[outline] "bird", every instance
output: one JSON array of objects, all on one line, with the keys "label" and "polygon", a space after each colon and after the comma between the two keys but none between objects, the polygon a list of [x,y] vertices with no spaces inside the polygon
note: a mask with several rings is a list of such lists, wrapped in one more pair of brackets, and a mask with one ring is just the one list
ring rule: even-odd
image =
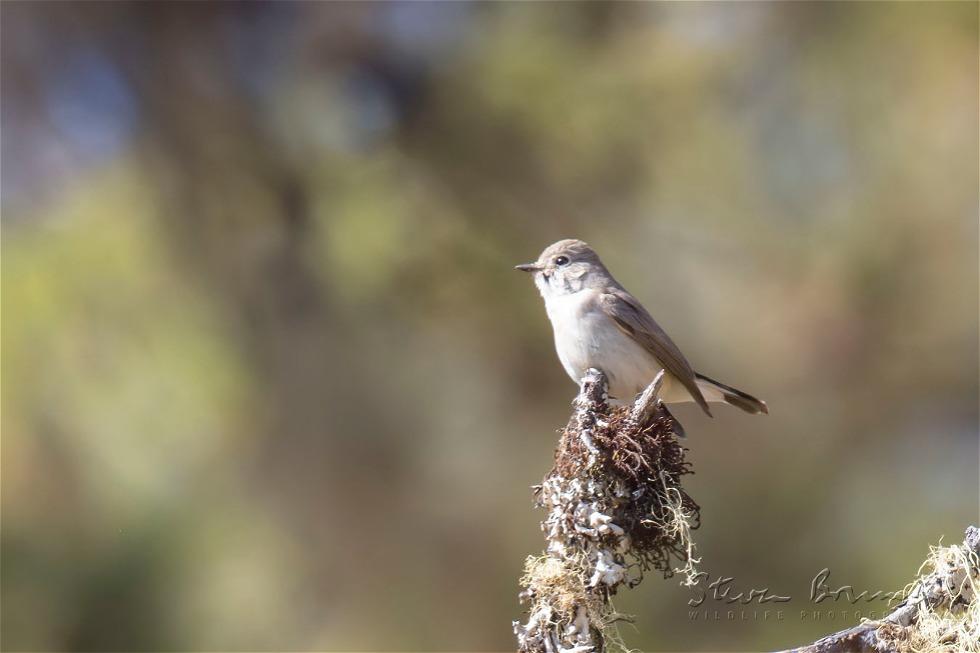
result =
[{"label": "bird", "polygon": [[677,346],[637,299],[613,277],[594,250],[582,240],[564,239],[546,247],[535,262],[518,265],[514,269],[533,274],[534,282],[544,300],[546,311],[553,328],[555,345],[560,362],[573,381],[579,383],[589,368],[599,369],[607,378],[609,396],[612,403],[625,404],[643,390],[663,371],[664,375],[659,398],[666,404],[694,402],[710,417],[709,403],[726,403],[751,414],[768,414],[767,404],[754,396],[696,372]]}]

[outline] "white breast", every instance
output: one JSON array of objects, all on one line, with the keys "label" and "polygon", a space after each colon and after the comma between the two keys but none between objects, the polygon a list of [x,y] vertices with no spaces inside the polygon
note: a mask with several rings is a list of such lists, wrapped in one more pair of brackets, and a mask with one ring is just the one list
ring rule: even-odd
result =
[{"label": "white breast", "polygon": [[603,371],[609,377],[609,395],[623,401],[629,401],[649,383],[663,367],[654,357],[620,329],[596,304],[598,293],[593,290],[585,290],[575,293],[546,298],[546,309],[554,331],[556,348],[560,361],[568,374],[577,384],[590,366]]}]

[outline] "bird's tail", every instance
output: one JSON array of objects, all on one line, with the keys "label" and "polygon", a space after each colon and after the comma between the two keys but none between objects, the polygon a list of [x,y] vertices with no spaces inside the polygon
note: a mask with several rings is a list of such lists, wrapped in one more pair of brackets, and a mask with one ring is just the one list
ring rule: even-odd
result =
[{"label": "bird's tail", "polygon": [[769,413],[765,402],[753,396],[698,373],[695,374],[697,385],[708,401],[724,402],[730,405],[737,407],[750,414]]}]

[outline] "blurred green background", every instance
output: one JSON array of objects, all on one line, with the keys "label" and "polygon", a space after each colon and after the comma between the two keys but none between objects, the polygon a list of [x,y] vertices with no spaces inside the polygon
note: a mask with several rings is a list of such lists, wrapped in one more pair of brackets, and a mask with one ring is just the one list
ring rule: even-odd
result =
[{"label": "blurred green background", "polygon": [[623,630],[629,644],[650,650],[738,650],[789,647],[856,622],[853,617],[802,617],[812,576],[828,566],[833,584],[895,591],[911,580],[930,543],[958,541],[978,509],[977,3],[2,3],[3,304],[2,647],[6,650],[511,650],[521,561],[543,544],[529,488],[546,473],[575,388],[557,363],[543,306],[529,279],[511,270],[560,237],[582,237],[597,248],[622,283],[644,301],[698,369],[767,399],[769,418],[719,407],[713,420],[682,406],[696,475],[687,483],[705,522],[696,535],[705,572],[794,597],[778,619],[689,620],[689,590],[654,576],[616,601],[638,624]]}]

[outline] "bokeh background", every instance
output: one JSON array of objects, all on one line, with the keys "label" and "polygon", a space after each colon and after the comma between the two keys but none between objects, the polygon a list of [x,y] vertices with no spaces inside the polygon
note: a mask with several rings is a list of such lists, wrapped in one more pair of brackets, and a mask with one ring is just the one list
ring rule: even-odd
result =
[{"label": "bokeh background", "polygon": [[704,512],[697,540],[705,572],[794,597],[782,619],[689,620],[689,590],[652,575],[616,603],[638,621],[622,631],[629,644],[649,650],[742,650],[789,647],[857,621],[830,615],[801,618],[813,574],[830,567],[833,584],[895,591],[911,580],[930,543],[958,541],[978,509],[978,72],[976,3],[2,3],[2,427],[2,647],[6,650],[510,650],[521,561],[543,546],[529,487],[544,476],[575,390],[557,362],[541,301],[528,278],[511,270],[559,237],[588,239],[702,371],[766,398],[772,415],[758,418],[720,407],[712,421],[682,406],[695,473],[687,485]]}]

